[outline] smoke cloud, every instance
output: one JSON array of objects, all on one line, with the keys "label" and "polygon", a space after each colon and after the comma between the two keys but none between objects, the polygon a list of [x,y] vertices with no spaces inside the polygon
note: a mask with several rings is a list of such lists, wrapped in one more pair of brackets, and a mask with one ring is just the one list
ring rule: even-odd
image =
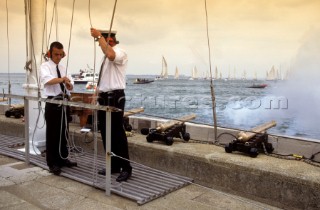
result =
[{"label": "smoke cloud", "polygon": [[320,28],[311,28],[304,36],[301,40],[301,45],[297,52],[286,77],[283,71],[284,80],[271,82],[268,87],[270,91],[267,95],[262,98],[258,98],[252,101],[246,100],[250,103],[246,105],[243,100],[237,100],[229,101],[227,108],[223,113],[226,116],[236,125],[241,128],[249,129],[263,123],[273,120],[277,122],[276,128],[270,129],[269,133],[294,136],[308,137],[314,139],[320,139],[319,123],[320,115],[320,90],[319,85],[320,81]]},{"label": "smoke cloud", "polygon": [[320,90],[319,86],[320,74],[320,28],[311,28],[303,38],[301,47],[300,48],[293,63],[292,68],[288,76],[288,80],[280,87],[278,93],[284,95],[288,98],[289,104],[288,115],[294,116],[293,126],[294,126],[298,136],[300,132],[306,132],[308,136],[309,134],[319,139],[320,136],[315,136],[317,131],[319,128],[318,124],[320,117],[320,112],[319,108],[320,104]]}]

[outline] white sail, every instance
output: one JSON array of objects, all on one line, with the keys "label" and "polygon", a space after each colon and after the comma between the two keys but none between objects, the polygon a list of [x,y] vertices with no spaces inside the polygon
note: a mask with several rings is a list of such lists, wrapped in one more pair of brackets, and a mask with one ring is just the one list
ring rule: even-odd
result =
[{"label": "white sail", "polygon": [[276,80],[277,78],[277,73],[273,65],[271,69],[268,73],[267,71],[267,76],[266,80]]},{"label": "white sail", "polygon": [[218,79],[218,70],[216,65],[215,70],[214,79]]},{"label": "white sail", "polygon": [[257,80],[257,72],[255,70],[253,80]]},{"label": "white sail", "polygon": [[164,57],[162,57],[162,68],[161,77],[165,79],[169,78],[168,77],[168,74],[167,63]]},{"label": "white sail", "polygon": [[168,77],[167,63],[163,55],[162,58],[162,68],[160,76],[156,77],[155,80],[160,80],[167,79]]},{"label": "white sail", "polygon": [[197,70],[196,66],[195,68],[194,66],[191,73],[191,77],[190,80],[193,80],[198,79],[197,73],[198,75]]},{"label": "white sail", "polygon": [[243,71],[242,80],[246,80],[246,70]]},{"label": "white sail", "polygon": [[176,67],[174,79],[179,79],[179,72],[177,67]]}]

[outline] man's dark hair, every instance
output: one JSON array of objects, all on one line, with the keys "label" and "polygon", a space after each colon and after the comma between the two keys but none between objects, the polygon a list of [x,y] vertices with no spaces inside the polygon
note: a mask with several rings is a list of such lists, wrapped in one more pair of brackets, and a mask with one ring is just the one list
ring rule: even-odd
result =
[{"label": "man's dark hair", "polygon": [[52,54],[53,48],[62,49],[63,49],[63,46],[60,42],[56,41],[51,43],[49,51],[50,51],[50,55],[52,56]]}]

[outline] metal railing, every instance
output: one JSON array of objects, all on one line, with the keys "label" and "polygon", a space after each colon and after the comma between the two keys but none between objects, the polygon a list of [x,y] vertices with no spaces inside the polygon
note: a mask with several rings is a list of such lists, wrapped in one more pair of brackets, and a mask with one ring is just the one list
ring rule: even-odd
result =
[{"label": "metal railing", "polygon": [[[105,188],[106,192],[106,195],[110,195],[111,189],[111,112],[121,111],[120,109],[110,106],[106,106],[91,104],[80,102],[60,100],[51,99],[43,98],[27,95],[20,95],[0,93],[0,97],[11,98],[22,99],[24,102],[25,129],[25,155],[26,153],[25,160],[28,165],[30,163],[29,159],[30,159],[29,131],[30,128],[29,123],[29,101],[35,101],[47,103],[51,103],[61,105],[68,106],[85,108],[97,111],[98,110],[106,111],[106,166],[106,174],[105,178],[106,184]],[[95,146],[95,150],[97,149]],[[96,146],[96,141],[95,144]]]}]

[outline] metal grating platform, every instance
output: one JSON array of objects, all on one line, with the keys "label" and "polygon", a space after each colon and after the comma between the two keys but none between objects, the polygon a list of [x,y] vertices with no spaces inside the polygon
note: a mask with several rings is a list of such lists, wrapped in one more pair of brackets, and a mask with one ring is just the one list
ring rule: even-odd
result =
[{"label": "metal grating platform", "polygon": [[[193,180],[189,178],[156,170],[151,168],[132,163],[133,170],[131,178],[128,181],[120,183],[115,181],[118,174],[112,174],[111,188],[111,192],[136,201],[140,205],[165,195],[171,192],[181,188],[191,183]],[[97,157],[96,164],[94,162],[94,155],[89,153],[84,152],[75,156],[78,164],[78,167],[70,168],[63,167],[61,175],[69,178],[100,189],[105,190],[105,177],[97,174],[97,169],[104,167],[104,157],[100,156]],[[25,160],[25,156],[24,152],[17,150],[17,146],[24,144],[24,138],[2,135],[0,133],[0,154],[6,155],[21,160]],[[40,155],[30,155],[30,162],[45,169],[48,169],[45,158]]]}]

